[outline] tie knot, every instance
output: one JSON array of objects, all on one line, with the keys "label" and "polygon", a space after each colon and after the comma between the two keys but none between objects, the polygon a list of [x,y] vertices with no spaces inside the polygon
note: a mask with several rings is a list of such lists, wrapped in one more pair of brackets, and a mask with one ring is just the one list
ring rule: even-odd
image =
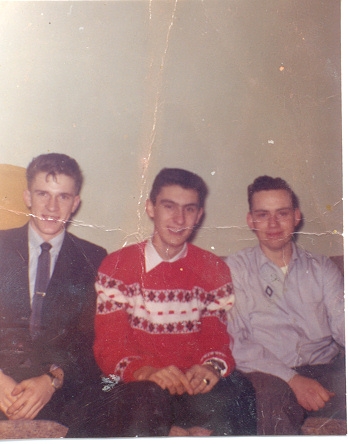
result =
[{"label": "tie knot", "polygon": [[45,242],[40,245],[40,246],[43,252],[44,251],[49,251],[52,247],[53,246],[49,243]]}]

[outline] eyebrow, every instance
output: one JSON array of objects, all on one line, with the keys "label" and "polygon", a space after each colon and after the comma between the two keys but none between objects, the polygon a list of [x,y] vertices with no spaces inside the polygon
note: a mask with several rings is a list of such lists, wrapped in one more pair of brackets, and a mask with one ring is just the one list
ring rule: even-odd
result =
[{"label": "eyebrow", "polygon": [[181,205],[178,203],[169,199],[162,199],[159,201],[159,205],[160,204],[168,203],[185,207],[192,206],[199,207],[199,204],[197,203],[190,203],[183,205]]},{"label": "eyebrow", "polygon": [[[50,195],[50,191],[42,189],[38,189],[40,188],[32,190],[32,192],[36,193],[40,193],[44,192],[45,193],[49,193]],[[69,196],[74,197],[74,194],[67,192],[61,192],[57,194],[60,195],[65,195]]]},{"label": "eyebrow", "polygon": [[[258,210],[253,210],[251,211],[255,213],[260,212],[270,212],[271,210],[262,209],[256,209]],[[283,208],[279,208],[274,211],[291,210],[294,208],[292,207],[281,207]]]}]

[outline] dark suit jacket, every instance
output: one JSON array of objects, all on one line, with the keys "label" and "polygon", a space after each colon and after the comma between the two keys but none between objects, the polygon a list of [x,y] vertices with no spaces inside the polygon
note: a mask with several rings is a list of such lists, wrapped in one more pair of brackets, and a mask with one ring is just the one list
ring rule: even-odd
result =
[{"label": "dark suit jacket", "polygon": [[99,372],[94,360],[92,348],[94,337],[94,319],[96,303],[94,284],[99,265],[106,254],[106,250],[66,232],[64,240],[44,300],[42,319],[43,331],[38,340],[32,341],[29,332],[29,323],[31,311],[30,303],[28,273],[28,225],[17,229],[0,231],[0,369],[18,381],[43,374],[53,362],[62,367],[65,375],[63,388],[57,392],[69,398],[75,396],[87,382],[96,377]]}]

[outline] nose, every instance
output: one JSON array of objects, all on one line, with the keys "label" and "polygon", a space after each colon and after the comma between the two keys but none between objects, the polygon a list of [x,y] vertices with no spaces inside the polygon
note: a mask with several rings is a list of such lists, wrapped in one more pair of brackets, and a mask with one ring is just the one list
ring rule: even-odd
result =
[{"label": "nose", "polygon": [[47,209],[51,212],[53,212],[57,210],[58,208],[58,201],[57,197],[53,196],[50,196],[47,202]]},{"label": "nose", "polygon": [[174,219],[176,224],[180,225],[184,225],[185,221],[185,216],[184,209],[180,207],[178,207],[175,212]]},{"label": "nose", "polygon": [[279,221],[278,222],[278,218],[276,214],[270,214],[269,217],[269,221],[268,219],[269,226],[275,226],[277,225]]}]

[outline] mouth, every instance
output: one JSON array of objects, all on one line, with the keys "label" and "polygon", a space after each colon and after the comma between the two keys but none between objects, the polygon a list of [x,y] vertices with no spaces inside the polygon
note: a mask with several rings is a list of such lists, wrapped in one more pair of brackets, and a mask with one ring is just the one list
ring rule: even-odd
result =
[{"label": "mouth", "polygon": [[63,220],[58,217],[50,216],[46,215],[42,215],[42,216],[38,218],[42,221],[48,222],[59,223],[64,222]]},{"label": "mouth", "polygon": [[282,232],[277,232],[275,233],[267,233],[267,238],[270,239],[283,239],[285,237]]},{"label": "mouth", "polygon": [[187,229],[187,227],[182,227],[184,228],[168,228],[169,231],[175,234],[179,234],[185,232]]}]

